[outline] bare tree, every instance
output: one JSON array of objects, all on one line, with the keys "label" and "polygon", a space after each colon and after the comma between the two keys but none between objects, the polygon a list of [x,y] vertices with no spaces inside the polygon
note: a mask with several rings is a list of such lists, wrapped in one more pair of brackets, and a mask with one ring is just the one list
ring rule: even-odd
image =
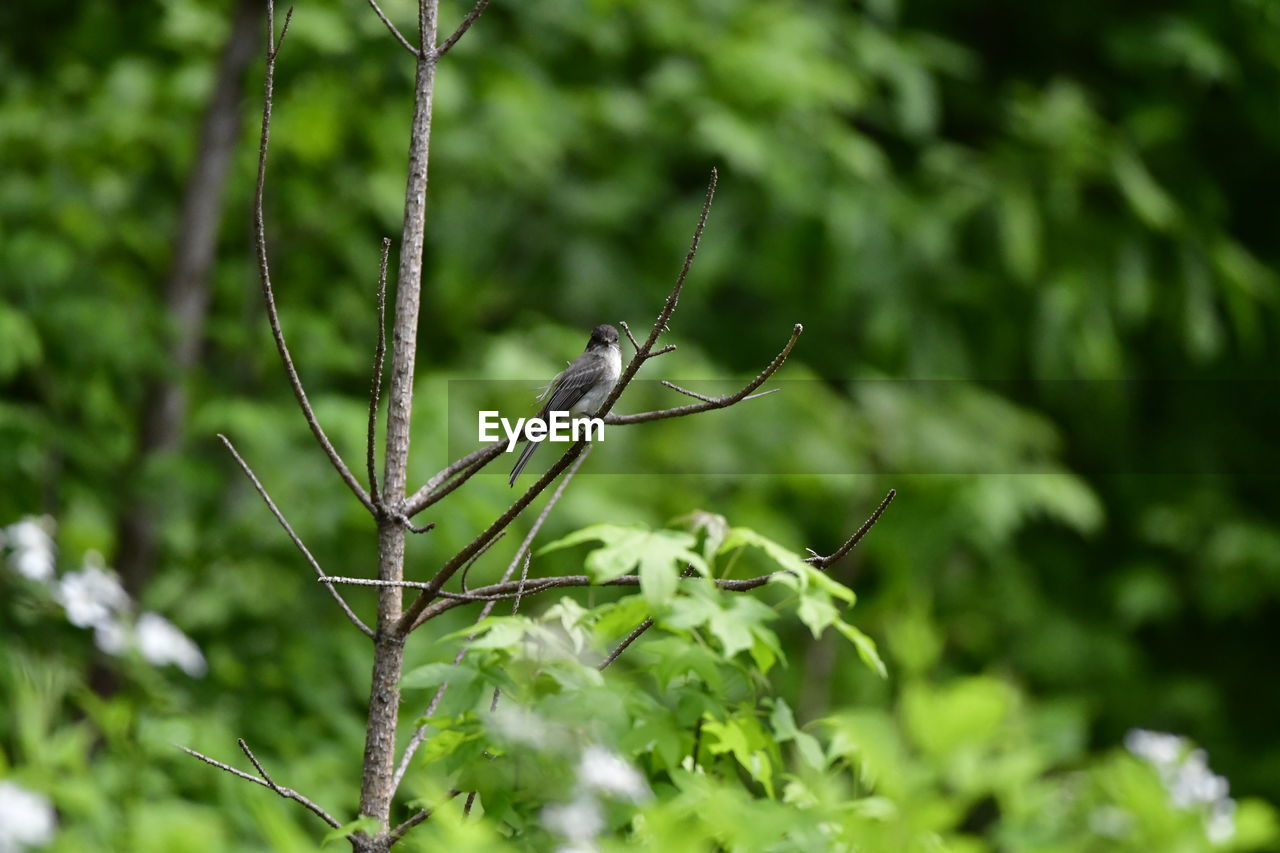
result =
[{"label": "bare tree", "polygon": [[[375,444],[385,350],[384,309],[389,241],[383,242],[378,283],[379,336],[375,346],[366,455],[368,488],[360,484],[318,423],[291,357],[275,306],[264,228],[263,194],[270,129],[275,65],[293,10],[276,36],[272,1],[267,2],[268,40],[255,212],[256,236],[260,277],[270,327],[289,382],[311,431],[343,482],[370,513],[378,529],[377,579],[327,576],[247,464],[224,436],[223,440],[274,515],[354,625],[373,640],[373,662],[358,815],[376,822],[378,829],[355,829],[347,836],[357,853],[385,852],[409,830],[431,817],[429,810],[420,810],[398,825],[391,824],[391,805],[413,755],[426,737],[426,728],[416,729],[397,763],[395,745],[398,723],[404,646],[413,630],[452,608],[481,602],[481,619],[500,601],[511,600],[516,608],[522,599],[550,589],[592,585],[589,576],[529,577],[529,551],[536,535],[590,449],[586,441],[576,442],[502,513],[423,582],[404,580],[407,534],[431,530],[435,523],[418,527],[412,519],[453,492],[501,454],[506,442],[488,444],[450,464],[410,494],[406,485],[421,286],[432,102],[437,64],[482,14],[489,0],[480,0],[446,40],[438,42],[438,0],[419,0],[418,47],[401,34],[373,0],[368,3],[396,39],[414,57],[416,71],[403,226],[392,329],[389,398],[381,488],[377,472]],[[698,249],[715,194],[717,176],[714,170],[691,242],[676,280],[646,338],[639,342],[625,323],[621,324],[635,351],[598,414],[612,425],[637,424],[725,408],[752,398],[785,361],[803,329],[795,324],[780,352],[737,393],[711,398],[668,384],[697,402],[637,414],[613,414],[613,407],[645,362],[674,350],[675,345],[657,346],[677,305]],[[498,583],[457,593],[444,587],[459,571],[463,575],[535,500],[559,481]],[[243,741],[238,743],[258,774],[253,775],[187,749],[197,758],[302,804],[334,828],[346,826],[306,797],[275,782]],[[378,587],[377,617],[370,628],[347,604],[335,584],[358,584]],[[823,569],[856,545],[894,496],[891,491],[877,512],[830,557],[812,556],[809,562]],[[747,579],[714,581],[723,589],[743,592],[763,586],[772,574]],[[637,626],[601,666],[607,666],[653,623],[649,619]],[[609,582],[612,586],[637,586],[640,578],[629,574]],[[426,713],[432,713],[448,685],[440,686]],[[417,591],[410,605],[404,606],[404,589]]]}]

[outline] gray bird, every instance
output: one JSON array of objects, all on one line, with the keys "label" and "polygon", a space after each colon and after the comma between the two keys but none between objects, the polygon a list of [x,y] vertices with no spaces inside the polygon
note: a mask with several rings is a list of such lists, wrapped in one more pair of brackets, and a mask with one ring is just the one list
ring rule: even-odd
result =
[{"label": "gray bird", "polygon": [[[537,399],[546,401],[537,416],[545,420],[551,412],[568,411],[572,417],[595,415],[615,386],[621,374],[621,355],[618,332],[614,326],[602,323],[593,329],[585,351],[556,376]],[[541,442],[530,442],[523,450],[510,475],[509,485],[514,486],[515,481]]]}]

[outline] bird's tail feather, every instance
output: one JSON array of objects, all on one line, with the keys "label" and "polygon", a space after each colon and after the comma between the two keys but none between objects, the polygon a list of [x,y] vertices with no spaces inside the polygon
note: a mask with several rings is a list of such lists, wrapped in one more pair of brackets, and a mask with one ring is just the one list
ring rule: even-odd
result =
[{"label": "bird's tail feather", "polygon": [[509,480],[509,486],[513,487],[515,481],[528,462],[531,457],[541,443],[531,441],[526,445],[512,470]]}]

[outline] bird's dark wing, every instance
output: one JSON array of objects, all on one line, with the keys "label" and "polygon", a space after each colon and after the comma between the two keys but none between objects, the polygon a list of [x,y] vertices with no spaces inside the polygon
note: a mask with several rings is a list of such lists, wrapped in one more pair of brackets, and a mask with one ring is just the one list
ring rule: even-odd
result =
[{"label": "bird's dark wing", "polygon": [[545,419],[550,411],[570,411],[577,402],[600,380],[602,360],[592,354],[584,354],[568,366],[553,382],[547,401],[538,416]]},{"label": "bird's dark wing", "polygon": [[[585,353],[580,356],[555,378],[544,395],[548,398],[537,416],[545,421],[552,411],[571,411],[576,403],[599,381],[603,368],[603,361],[593,353]],[[515,480],[539,445],[531,441],[523,450],[513,469],[509,479],[509,484],[514,485]]]}]

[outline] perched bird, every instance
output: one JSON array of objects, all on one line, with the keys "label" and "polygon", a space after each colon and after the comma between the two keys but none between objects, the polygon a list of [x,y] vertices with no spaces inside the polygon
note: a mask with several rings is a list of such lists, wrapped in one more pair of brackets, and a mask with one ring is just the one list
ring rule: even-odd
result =
[{"label": "perched bird", "polygon": [[[537,417],[546,420],[550,412],[568,411],[571,416],[591,416],[597,412],[616,384],[621,374],[621,355],[618,332],[614,326],[602,323],[594,328],[585,350],[566,369],[556,376],[537,399],[546,401]],[[541,442],[529,442],[520,455],[510,475],[509,485],[514,486],[514,482]]]}]

